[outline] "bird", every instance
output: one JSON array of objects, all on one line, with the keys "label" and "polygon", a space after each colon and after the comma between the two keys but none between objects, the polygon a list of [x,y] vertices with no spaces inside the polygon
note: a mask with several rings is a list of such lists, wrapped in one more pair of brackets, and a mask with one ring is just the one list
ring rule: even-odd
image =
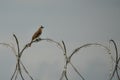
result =
[{"label": "bird", "polygon": [[41,25],[37,31],[33,34],[31,41],[29,44],[29,48],[31,45],[33,40],[37,39],[42,33],[42,29],[45,28]]}]

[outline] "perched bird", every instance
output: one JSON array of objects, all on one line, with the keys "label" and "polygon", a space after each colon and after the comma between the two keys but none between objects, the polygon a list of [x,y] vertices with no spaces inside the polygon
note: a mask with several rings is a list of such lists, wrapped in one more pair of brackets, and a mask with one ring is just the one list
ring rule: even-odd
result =
[{"label": "perched bird", "polygon": [[45,28],[41,25],[39,29],[36,31],[32,37],[31,41],[29,45],[30,47],[31,45],[33,40],[34,40],[39,37],[42,33],[42,29]]}]

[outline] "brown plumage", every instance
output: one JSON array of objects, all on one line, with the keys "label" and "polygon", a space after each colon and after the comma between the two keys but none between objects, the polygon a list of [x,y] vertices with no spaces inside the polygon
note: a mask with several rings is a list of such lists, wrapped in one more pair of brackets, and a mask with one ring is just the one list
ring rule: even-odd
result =
[{"label": "brown plumage", "polygon": [[44,28],[41,24],[41,27],[36,31],[32,37],[32,39],[29,45],[30,47],[31,45],[33,40],[34,40],[39,37],[42,33],[42,29]]}]

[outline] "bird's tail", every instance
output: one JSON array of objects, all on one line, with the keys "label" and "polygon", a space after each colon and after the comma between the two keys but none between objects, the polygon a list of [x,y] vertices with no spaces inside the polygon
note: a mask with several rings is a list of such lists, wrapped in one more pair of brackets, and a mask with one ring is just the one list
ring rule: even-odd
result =
[{"label": "bird's tail", "polygon": [[32,39],[30,43],[29,42],[29,47],[31,47],[32,41]]}]

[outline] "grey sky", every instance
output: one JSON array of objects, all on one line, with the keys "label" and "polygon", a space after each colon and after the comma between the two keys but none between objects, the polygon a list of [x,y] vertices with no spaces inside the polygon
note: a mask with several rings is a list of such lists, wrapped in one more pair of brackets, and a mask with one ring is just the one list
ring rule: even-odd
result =
[{"label": "grey sky", "polygon": [[[14,38],[13,40],[12,34],[14,33],[18,36],[21,43],[21,47],[26,43],[30,41],[31,39],[32,34],[37,30],[38,26],[38,25],[42,24],[45,27],[43,33],[41,37],[47,38],[51,38],[57,41],[61,41],[64,40],[66,44],[69,51],[69,52],[73,51],[73,49],[86,43],[100,42],[100,43],[108,45],[108,40],[112,38],[113,39],[119,42],[120,42],[120,0],[0,0],[0,38],[0,42],[14,43]],[[49,43],[43,42],[39,42],[41,43],[33,44],[32,47],[25,51],[25,53],[23,56],[23,63],[27,66],[30,71],[30,72],[36,80],[58,80],[63,67],[64,58],[63,57],[60,50],[51,44]],[[76,55],[73,59],[74,63],[87,79],[85,80],[107,80],[106,75],[109,76],[110,67],[111,65],[110,64],[106,65],[105,63],[110,63],[109,56],[104,55],[106,52],[102,49],[100,49],[93,47],[91,48],[87,48],[88,51],[84,51],[84,50],[79,53],[83,53],[81,54]],[[0,79],[5,80],[9,80],[11,74],[14,69],[15,65],[15,58],[11,50],[2,46],[0,46]],[[79,77],[70,69],[70,73],[71,80],[79,80]],[[92,75],[91,72],[92,70],[94,70]],[[97,67],[99,68],[101,69],[97,69]],[[97,66],[92,66],[95,65]]]}]

